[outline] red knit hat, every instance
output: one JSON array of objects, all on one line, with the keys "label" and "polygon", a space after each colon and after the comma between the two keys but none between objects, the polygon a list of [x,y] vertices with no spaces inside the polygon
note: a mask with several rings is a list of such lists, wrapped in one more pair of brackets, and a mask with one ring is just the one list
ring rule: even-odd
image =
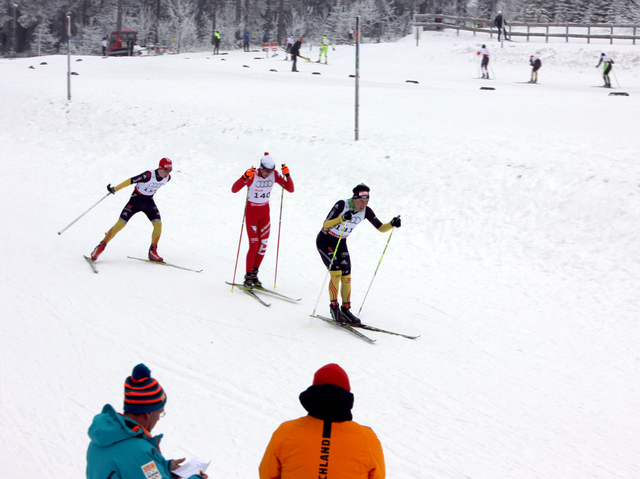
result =
[{"label": "red knit hat", "polygon": [[324,366],[317,371],[314,376],[313,385],[317,385],[330,384],[338,386],[348,391],[351,391],[349,379],[347,373],[337,364],[331,363]]}]

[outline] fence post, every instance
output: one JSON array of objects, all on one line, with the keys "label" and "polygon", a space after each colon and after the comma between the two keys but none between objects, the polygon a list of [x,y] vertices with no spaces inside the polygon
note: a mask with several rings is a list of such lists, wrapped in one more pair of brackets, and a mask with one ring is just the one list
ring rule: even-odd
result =
[{"label": "fence post", "polygon": [[612,25],[611,25],[611,33],[610,44],[613,44],[614,26]]},{"label": "fence post", "polygon": [[633,45],[635,45],[636,41],[635,36],[636,38],[636,27],[634,26],[633,30],[633,34],[634,38],[633,41]]},{"label": "fence post", "polygon": [[589,24],[588,29],[588,34],[587,41],[588,39],[588,44],[590,44],[591,27]]},{"label": "fence post", "polygon": [[548,38],[549,32],[549,27],[547,24],[546,29],[546,41],[544,42],[548,43],[548,39],[549,37]]},{"label": "fence post", "polygon": [[569,25],[567,22],[566,27],[566,43],[570,42],[569,41]]},{"label": "fence post", "polygon": [[530,26],[531,25],[527,24],[527,42],[529,42],[529,40]]}]

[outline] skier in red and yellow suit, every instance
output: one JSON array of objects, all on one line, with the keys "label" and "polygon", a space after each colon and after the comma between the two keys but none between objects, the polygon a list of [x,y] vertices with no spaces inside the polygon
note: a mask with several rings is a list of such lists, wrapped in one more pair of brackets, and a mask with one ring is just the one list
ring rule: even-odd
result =
[{"label": "skier in red and yellow suit", "polygon": [[309,414],[298,419],[285,422],[274,432],[265,452],[259,468],[259,479],[293,479],[308,478],[331,479],[384,479],[386,474],[383,450],[380,441],[372,430],[353,421],[351,413],[354,399],[346,372],[338,364],[328,364],[317,371],[314,376],[313,385],[300,394],[300,402]]},{"label": "skier in red and yellow suit", "polygon": [[273,186],[277,183],[290,193],[294,192],[294,184],[290,176],[289,169],[286,165],[282,165],[282,175],[275,170],[275,160],[266,152],[261,161],[259,169],[249,168],[233,185],[231,191],[235,194],[247,185],[248,191],[246,209],[245,213],[247,234],[249,239],[249,248],[246,259],[246,271],[244,282],[246,287],[262,286],[257,276],[258,271],[266,252],[270,231],[270,211],[269,202]]}]

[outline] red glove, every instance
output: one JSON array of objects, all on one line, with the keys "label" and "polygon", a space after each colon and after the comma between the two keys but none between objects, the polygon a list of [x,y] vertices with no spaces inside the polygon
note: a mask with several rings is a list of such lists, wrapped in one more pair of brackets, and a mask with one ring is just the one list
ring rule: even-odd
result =
[{"label": "red glove", "polygon": [[256,169],[252,167],[247,170],[246,171],[242,176],[242,178],[246,181],[252,180],[255,175],[256,171]]},{"label": "red glove", "polygon": [[290,176],[290,172],[289,168],[286,164],[282,164],[282,175],[287,178]]}]

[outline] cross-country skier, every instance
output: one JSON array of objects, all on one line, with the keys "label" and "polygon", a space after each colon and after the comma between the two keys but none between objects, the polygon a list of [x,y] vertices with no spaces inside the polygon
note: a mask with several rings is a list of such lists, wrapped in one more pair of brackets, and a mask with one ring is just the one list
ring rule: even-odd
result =
[{"label": "cross-country skier", "polygon": [[485,79],[489,79],[489,73],[488,69],[489,59],[490,56],[489,51],[486,47],[487,46],[483,44],[481,48],[477,53],[478,55],[482,55],[481,67],[482,73],[482,78]]},{"label": "cross-country skier", "polygon": [[331,42],[327,37],[328,36],[324,35],[321,42],[319,60],[316,62],[320,64],[323,53],[324,53],[325,57],[325,62],[323,63],[327,64],[327,58],[328,54],[327,54],[329,46],[331,46],[334,52],[335,48]]},{"label": "cross-country skier", "polygon": [[297,67],[297,58],[300,54],[300,51],[301,45],[303,41],[303,37],[300,37],[294,44],[291,48],[289,53],[291,54],[292,62],[292,72],[298,72]]},{"label": "cross-country skier", "polygon": [[157,169],[147,171],[126,180],[114,187],[107,185],[107,190],[112,194],[132,184],[136,185],[127,204],[121,212],[119,220],[106,234],[104,238],[96,247],[91,254],[92,260],[96,261],[108,244],[118,232],[124,228],[131,217],[139,212],[143,212],[151,222],[153,226],[151,245],[149,249],[148,258],[152,261],[163,262],[157,251],[157,246],[162,230],[161,216],[153,198],[156,191],[171,180],[172,162],[169,158],[162,158]]},{"label": "cross-country skier", "polygon": [[288,61],[288,55],[290,52],[295,42],[293,35],[291,35],[287,38],[286,43],[286,45],[285,50],[287,54],[286,60],[287,59]]},{"label": "cross-country skier", "polygon": [[531,54],[529,62],[532,67],[531,78],[532,79],[528,82],[531,83],[537,83],[538,77],[538,70],[540,69],[541,65],[541,61],[539,57]]},{"label": "cross-country skier", "polygon": [[[330,211],[316,240],[317,249],[326,267],[330,269],[331,279],[329,285],[330,307],[331,316],[334,321],[359,324],[359,319],[350,312],[351,304],[351,264],[349,252],[347,246],[347,237],[352,233],[356,226],[366,219],[377,229],[383,233],[401,225],[401,220],[399,216],[394,217],[389,223],[383,224],[377,217],[372,209],[368,207],[370,188],[363,184],[359,184],[353,190],[352,198],[337,201]],[[342,305],[339,309],[338,294],[340,290]]]},{"label": "cross-country skier", "polygon": [[259,169],[249,168],[233,185],[231,189],[232,193],[236,193],[246,186],[248,190],[245,214],[247,235],[249,240],[249,248],[246,258],[246,273],[244,279],[244,286],[250,288],[254,286],[261,287],[262,285],[257,276],[259,268],[266,252],[270,231],[270,211],[269,202],[272,189],[275,183],[281,186],[288,192],[294,193],[294,184],[291,178],[288,166],[282,164],[282,175],[275,170],[275,162],[268,152],[261,160]]},{"label": "cross-country skier", "polygon": [[607,88],[611,88],[611,83],[609,75],[610,71],[611,72],[614,61],[609,56],[602,52],[599,62],[596,66],[597,69],[601,64],[604,64],[603,69],[603,78],[605,82],[603,86]]}]

